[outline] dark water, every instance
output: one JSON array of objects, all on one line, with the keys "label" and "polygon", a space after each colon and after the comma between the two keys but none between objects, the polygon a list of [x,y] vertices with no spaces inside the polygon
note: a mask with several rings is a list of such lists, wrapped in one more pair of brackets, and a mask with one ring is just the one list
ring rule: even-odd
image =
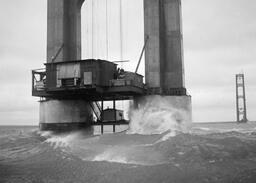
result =
[{"label": "dark water", "polygon": [[120,133],[100,136],[88,136],[82,132],[75,132],[67,134],[55,134],[48,132],[41,133],[37,131],[37,127],[8,127],[0,126],[0,182],[28,183],[75,182],[97,183],[102,182],[120,183],[131,182],[148,183],[168,182],[182,183],[221,182],[225,183],[232,182],[256,183],[256,123],[243,124],[239,125],[230,123],[230,124],[199,124],[194,125],[190,133],[179,133],[171,138],[168,132],[160,135],[141,135]]}]

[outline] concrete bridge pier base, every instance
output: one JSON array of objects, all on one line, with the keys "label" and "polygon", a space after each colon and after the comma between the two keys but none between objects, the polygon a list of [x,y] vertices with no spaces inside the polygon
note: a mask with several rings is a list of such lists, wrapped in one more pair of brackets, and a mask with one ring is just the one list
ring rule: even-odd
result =
[{"label": "concrete bridge pier base", "polygon": [[84,129],[89,133],[93,134],[93,128],[90,124],[92,121],[93,116],[92,115],[92,110],[88,102],[87,101],[79,100],[58,100],[52,99],[50,100],[40,101],[40,130],[66,131]]}]

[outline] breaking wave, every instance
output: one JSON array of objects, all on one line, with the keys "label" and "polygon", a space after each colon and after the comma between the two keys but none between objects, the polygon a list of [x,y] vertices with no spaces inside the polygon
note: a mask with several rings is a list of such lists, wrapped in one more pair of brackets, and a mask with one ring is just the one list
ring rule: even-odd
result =
[{"label": "breaking wave", "polygon": [[[208,182],[235,182],[242,179],[246,182],[255,182],[256,178],[255,173],[256,168],[255,164],[256,150],[256,123],[240,124],[232,124],[196,125],[197,129],[192,129],[192,133],[185,133],[179,132],[174,136],[170,137],[171,132],[167,131],[161,134],[153,134],[149,135],[120,133],[97,136],[89,136],[82,131],[78,132],[64,133],[60,134],[49,132],[35,132],[26,130],[22,127],[16,129],[12,127],[0,129],[0,182],[111,182],[189,182],[194,176],[199,178],[193,182],[205,182],[205,176],[209,181],[213,177],[219,180]],[[233,131],[226,132],[220,131],[225,129]],[[117,176],[124,178],[117,180]],[[166,179],[158,179],[163,176]]]},{"label": "breaking wave", "polygon": [[[50,135],[50,136],[45,142],[56,148],[60,147],[64,148],[82,159],[86,161],[104,161],[131,164],[149,165],[162,164],[166,162],[166,156],[160,151],[155,148],[157,144],[162,143],[179,134],[186,133],[189,131],[191,124],[190,117],[187,111],[173,107],[168,100],[164,97],[148,97],[145,103],[140,106],[139,109],[132,110],[130,125],[128,131],[117,134],[107,134],[100,136],[84,137],[81,132],[61,135],[47,134],[41,134],[45,136]],[[146,155],[150,153],[150,157]]]},{"label": "breaking wave", "polygon": [[[121,133],[111,134],[107,134],[100,136],[89,136],[82,131],[78,132],[64,133],[60,134],[49,132],[38,132],[29,130],[22,127],[10,127],[0,129],[0,182],[161,182],[165,181],[170,182],[184,182],[184,175],[188,183],[194,176],[199,178],[194,182],[202,182],[206,176],[210,181],[212,177],[218,177],[218,180],[208,182],[235,182],[243,178],[250,177],[243,182],[255,182],[256,132],[256,123],[240,124],[223,124],[197,126],[196,132],[188,133],[177,133],[175,136],[169,137],[171,133],[167,131],[161,134],[153,134],[149,135]],[[229,132],[216,132],[216,129],[223,130],[233,130]],[[155,176],[155,172],[159,175],[160,171],[161,176]],[[117,175],[124,179],[117,179]],[[251,129],[250,133],[244,133]],[[159,177],[166,178],[160,180]]]},{"label": "breaking wave", "polygon": [[[107,134],[99,136],[88,135],[82,131],[58,134],[50,132],[38,132],[39,136],[43,138],[42,144],[38,145],[36,149],[40,149],[41,145],[51,147],[53,151],[59,151],[62,158],[68,156],[78,158],[86,162],[102,162],[104,161],[113,163],[130,164],[149,166],[163,164],[168,164],[172,163],[177,165],[185,159],[190,159],[192,154],[194,158],[204,159],[206,156],[208,162],[215,162],[223,158],[236,156],[234,149],[238,152],[237,147],[245,147],[250,150],[252,146],[247,146],[240,138],[251,140],[255,138],[255,132],[248,133],[243,134],[243,130],[248,129],[255,129],[255,126],[245,128],[245,126],[236,126],[233,124],[227,124],[227,127],[221,125],[219,129],[206,125],[197,126],[191,129],[191,123],[189,113],[185,110],[173,107],[165,97],[152,97],[137,109],[133,110],[131,116],[131,122],[128,131],[114,134]],[[246,156],[250,153],[246,151],[240,152],[242,156]],[[36,152],[33,147],[33,153]]]},{"label": "breaking wave", "polygon": [[185,133],[188,132],[191,125],[191,120],[188,112],[183,109],[176,108],[168,101],[168,97],[153,96],[155,97],[148,97],[146,103],[137,109],[132,110],[131,115],[131,120],[128,132],[128,134],[142,134],[146,135],[157,134],[161,134],[169,130],[169,137],[175,136],[177,132],[181,132]]}]

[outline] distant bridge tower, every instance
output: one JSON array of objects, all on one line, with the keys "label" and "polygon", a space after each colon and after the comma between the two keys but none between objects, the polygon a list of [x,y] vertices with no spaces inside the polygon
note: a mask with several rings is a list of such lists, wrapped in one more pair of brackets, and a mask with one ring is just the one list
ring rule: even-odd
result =
[{"label": "distant bridge tower", "polygon": [[246,102],[245,87],[244,74],[237,74],[236,77],[236,108],[237,118],[237,122],[246,122],[248,121],[247,116]]}]

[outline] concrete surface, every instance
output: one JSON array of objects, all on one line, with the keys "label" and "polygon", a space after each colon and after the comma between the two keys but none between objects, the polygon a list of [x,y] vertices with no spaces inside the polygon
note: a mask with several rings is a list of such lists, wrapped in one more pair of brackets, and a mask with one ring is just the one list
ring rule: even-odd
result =
[{"label": "concrete surface", "polygon": [[[77,60],[81,60],[81,7],[84,1],[85,0],[48,0],[47,25],[47,63],[55,62],[59,62]],[[65,127],[72,129],[74,127],[79,128],[82,126],[86,127],[85,123],[90,123],[92,118],[92,109],[87,101],[79,100],[56,100],[49,98],[45,101],[40,102],[40,125],[41,129],[49,129],[53,130],[62,129]]]},{"label": "concrete surface", "polygon": [[72,123],[76,123],[81,122],[79,123],[84,123],[88,120],[91,120],[91,109],[89,104],[87,101],[79,100],[50,100],[48,101],[41,101],[40,104],[40,123],[65,123],[69,122]]},{"label": "concrete surface", "polygon": [[81,59],[81,7],[84,1],[85,0],[71,0],[73,1],[65,0],[48,0],[47,27],[47,62],[52,62],[52,58],[56,56],[60,49],[59,55],[55,58],[54,62],[63,61],[67,61]]},{"label": "concrete surface", "polygon": [[184,88],[184,73],[183,54],[182,37],[181,14],[181,0],[144,0],[144,15],[145,39],[148,35],[149,39],[145,52],[145,77],[148,88],[160,88],[163,94],[171,88]]}]

